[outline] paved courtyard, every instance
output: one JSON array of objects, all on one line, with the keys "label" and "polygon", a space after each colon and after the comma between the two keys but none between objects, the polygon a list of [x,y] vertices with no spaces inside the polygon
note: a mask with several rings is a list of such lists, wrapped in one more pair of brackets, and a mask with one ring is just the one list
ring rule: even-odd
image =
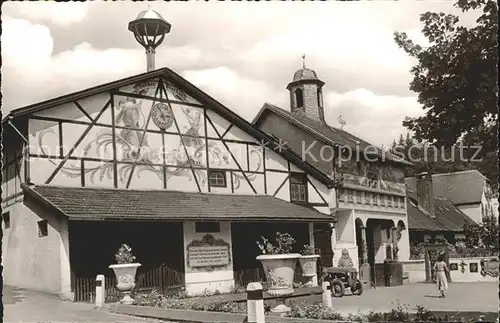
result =
[{"label": "paved courtyard", "polygon": [[3,294],[4,314],[4,322],[14,323],[23,322],[52,322],[56,323],[69,322],[112,322],[116,323],[127,322],[160,322],[155,320],[140,319],[140,318],[109,313],[104,311],[96,310],[92,304],[85,304],[61,301],[56,296],[48,294],[32,291],[19,289],[8,286],[4,286]]},{"label": "paved courtyard", "polygon": [[[498,283],[449,283],[449,293],[445,299],[437,298],[438,294],[433,284],[425,284],[421,283],[401,286],[371,289],[366,291],[360,296],[353,296],[347,295],[342,298],[333,298],[333,308],[343,315],[359,313],[367,313],[371,310],[379,311],[389,311],[397,306],[398,301],[402,306],[409,305],[410,309],[415,309],[415,305],[422,305],[428,310],[451,312],[459,311],[468,312],[497,312],[499,308]],[[8,286],[4,286],[4,322],[124,322],[160,322],[153,320],[114,314],[104,311],[96,310],[92,304],[73,303],[61,301],[53,295],[32,291],[13,288]]]},{"label": "paved courtyard", "polygon": [[415,309],[416,305],[423,305],[427,310],[440,311],[485,312],[497,312],[499,309],[499,298],[498,283],[450,283],[447,297],[443,299],[437,297],[438,293],[434,284],[418,283],[400,286],[390,287],[381,287],[374,289],[367,290],[360,296],[354,296],[348,295],[341,298],[333,298],[333,307],[341,313],[366,313],[371,310],[382,311],[389,311],[397,307],[398,301],[402,305],[409,305],[410,309]]}]

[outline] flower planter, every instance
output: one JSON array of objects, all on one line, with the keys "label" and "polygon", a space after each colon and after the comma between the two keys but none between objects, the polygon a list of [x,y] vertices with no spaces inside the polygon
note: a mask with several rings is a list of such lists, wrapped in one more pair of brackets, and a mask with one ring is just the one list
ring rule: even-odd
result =
[{"label": "flower planter", "polygon": [[305,277],[309,278],[309,281],[304,285],[311,288],[317,284],[314,281],[314,277],[316,277],[317,273],[317,261],[319,257],[319,255],[304,255],[299,258],[299,260],[303,274],[301,274]]},{"label": "flower planter", "polygon": [[[256,258],[257,260],[261,261],[266,277],[268,284],[268,294],[279,297],[284,297],[293,294],[294,291],[293,286],[294,273],[297,260],[300,256],[300,254],[278,254],[276,255],[261,255]],[[288,312],[291,309],[282,304],[271,310],[278,313]]]},{"label": "flower planter", "polygon": [[117,280],[117,286],[116,286],[119,291],[123,292],[124,296],[120,302],[120,303],[124,304],[129,305],[133,304],[134,300],[130,296],[131,292],[135,286],[135,279],[137,268],[142,265],[139,263],[133,263],[129,264],[118,264],[108,266],[114,270]]}]

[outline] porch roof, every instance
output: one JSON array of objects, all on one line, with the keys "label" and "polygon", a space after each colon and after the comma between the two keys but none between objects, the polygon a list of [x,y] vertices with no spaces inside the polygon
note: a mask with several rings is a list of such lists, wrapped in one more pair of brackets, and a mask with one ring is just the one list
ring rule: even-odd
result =
[{"label": "porch roof", "polygon": [[73,220],[200,220],[261,221],[314,222],[334,222],[334,217],[321,213],[314,209],[299,205],[266,195],[247,195],[200,193],[193,193],[163,190],[140,190],[51,186],[30,186],[23,184],[23,189],[27,195],[56,210]]}]

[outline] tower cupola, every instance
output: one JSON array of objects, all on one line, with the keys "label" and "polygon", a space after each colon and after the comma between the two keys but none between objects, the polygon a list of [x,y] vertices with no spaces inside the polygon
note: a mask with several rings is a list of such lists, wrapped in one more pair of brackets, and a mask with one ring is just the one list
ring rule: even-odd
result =
[{"label": "tower cupola", "polygon": [[319,121],[324,121],[324,113],[322,88],[325,83],[319,79],[316,72],[311,69],[305,67],[305,55],[303,55],[303,67],[294,73],[293,80],[288,84],[287,88],[290,93],[290,108],[292,113],[301,113],[310,118]]}]

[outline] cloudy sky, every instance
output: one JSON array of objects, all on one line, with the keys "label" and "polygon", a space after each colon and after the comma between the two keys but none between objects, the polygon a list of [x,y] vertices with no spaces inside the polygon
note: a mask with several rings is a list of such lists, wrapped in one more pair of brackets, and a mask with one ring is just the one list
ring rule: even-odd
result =
[{"label": "cloudy sky", "polygon": [[[409,70],[415,62],[396,46],[393,40],[393,31],[404,31],[425,46],[425,39],[421,34],[420,12],[432,11],[462,14],[447,1],[271,2],[153,2],[151,6],[173,25],[171,32],[157,51],[156,67],[169,67],[251,122],[265,101],[289,109],[289,96],[285,87],[302,63],[301,54],[306,53],[306,66],[314,69],[325,83],[324,89],[325,113],[330,124],[337,127],[339,114],[347,123],[345,129],[377,145],[388,145],[404,131],[401,123],[405,116],[417,116],[423,113],[416,100],[416,95],[408,90],[411,77]],[[141,2],[96,2],[78,3],[32,2],[7,2],[2,5],[2,112],[103,83],[144,72],[146,65],[144,50],[135,41],[126,24],[148,6]],[[463,16],[464,24],[474,23],[474,16]]]}]

